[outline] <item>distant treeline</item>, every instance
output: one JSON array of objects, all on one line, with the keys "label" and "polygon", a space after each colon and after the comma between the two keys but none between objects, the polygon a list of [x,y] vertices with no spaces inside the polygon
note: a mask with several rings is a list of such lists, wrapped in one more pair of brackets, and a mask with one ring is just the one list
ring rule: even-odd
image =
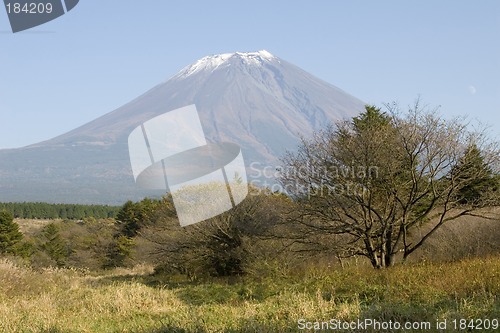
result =
[{"label": "distant treeline", "polygon": [[0,211],[4,210],[11,213],[15,218],[38,219],[55,219],[59,218],[66,219],[81,219],[90,217],[99,218],[114,218],[120,209],[121,207],[116,206],[98,205],[57,204],[54,204],[38,202],[25,202],[23,203],[0,203]]}]

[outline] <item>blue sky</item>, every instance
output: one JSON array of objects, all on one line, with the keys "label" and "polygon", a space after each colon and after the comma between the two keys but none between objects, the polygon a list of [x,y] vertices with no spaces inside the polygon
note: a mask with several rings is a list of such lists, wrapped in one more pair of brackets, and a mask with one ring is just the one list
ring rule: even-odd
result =
[{"label": "blue sky", "polygon": [[158,0],[136,1],[129,0],[113,1],[81,0],[77,7],[62,17],[26,32],[11,34],[5,10],[0,9],[0,148],[20,147],[54,137],[94,119],[128,102],[173,75],[183,67],[206,55],[239,51],[253,51],[265,49],[368,103],[378,105],[396,100],[406,107],[420,94],[423,101],[433,106],[441,105],[441,113],[446,117],[463,115],[491,126],[493,135],[500,135],[500,1],[312,1],[164,1]]}]

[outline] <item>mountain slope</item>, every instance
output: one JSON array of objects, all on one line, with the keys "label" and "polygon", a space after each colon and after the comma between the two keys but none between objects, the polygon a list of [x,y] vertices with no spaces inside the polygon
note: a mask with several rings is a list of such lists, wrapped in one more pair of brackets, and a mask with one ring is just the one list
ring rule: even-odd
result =
[{"label": "mountain slope", "polygon": [[288,149],[294,149],[298,142],[299,135],[306,136],[332,122],[354,116],[363,110],[364,103],[330,84],[318,79],[297,67],[265,51],[245,53],[231,53],[205,57],[186,67],[177,74],[124,106],[76,129],[53,139],[20,149],[0,151],[0,200],[119,203],[148,193],[137,190],[133,182],[128,158],[127,141],[128,135],[136,126],[153,117],[190,104],[196,105],[208,141],[229,141],[239,144],[242,148],[247,167],[253,162],[258,162],[262,165],[276,165],[279,157]]}]

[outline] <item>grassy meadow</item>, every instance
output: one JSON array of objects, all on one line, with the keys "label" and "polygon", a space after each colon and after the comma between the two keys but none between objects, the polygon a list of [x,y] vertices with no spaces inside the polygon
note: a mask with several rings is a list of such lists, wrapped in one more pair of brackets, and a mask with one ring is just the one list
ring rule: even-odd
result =
[{"label": "grassy meadow", "polygon": [[[433,332],[458,332],[450,326],[453,319],[498,319],[500,315],[500,256],[486,258],[468,259],[450,263],[414,263],[381,270],[353,263],[344,267],[313,266],[298,268],[280,268],[276,265],[262,268],[262,272],[251,276],[193,281],[178,277],[155,275],[151,267],[139,265],[132,269],[115,269],[98,273],[82,270],[49,268],[36,270],[19,266],[7,259],[0,259],[0,332],[151,332],[312,332],[312,329],[298,330],[298,321],[328,321],[332,319],[347,321],[369,318],[383,321],[414,322],[429,321],[434,327],[436,319],[448,321],[447,330],[432,329]],[[366,329],[350,331],[374,332],[379,330]],[[494,332],[491,328],[480,332]]]}]

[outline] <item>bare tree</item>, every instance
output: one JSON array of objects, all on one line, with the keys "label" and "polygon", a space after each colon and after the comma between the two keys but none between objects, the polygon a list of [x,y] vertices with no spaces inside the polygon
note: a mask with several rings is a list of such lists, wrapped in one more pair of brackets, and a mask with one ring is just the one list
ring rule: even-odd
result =
[{"label": "bare tree", "polygon": [[[391,266],[400,252],[403,260],[413,253],[442,225],[465,215],[478,215],[481,208],[500,205],[498,184],[499,162],[499,151],[497,143],[488,143],[486,136],[468,132],[466,124],[459,119],[445,121],[439,117],[436,111],[422,107],[418,100],[406,113],[402,114],[396,104],[386,105],[389,112],[385,113],[377,108],[368,105],[365,112],[351,121],[341,123],[316,133],[312,139],[303,141],[297,153],[289,153],[284,157],[280,180],[285,189],[294,196],[299,204],[292,220],[302,226],[304,238],[301,242],[326,247],[328,238],[340,256],[362,255],[368,258],[373,266],[379,268]],[[483,184],[479,195],[469,202],[463,198],[464,188],[475,184]],[[483,167],[471,167],[471,160],[479,160],[469,158],[472,151],[478,152]]]}]

